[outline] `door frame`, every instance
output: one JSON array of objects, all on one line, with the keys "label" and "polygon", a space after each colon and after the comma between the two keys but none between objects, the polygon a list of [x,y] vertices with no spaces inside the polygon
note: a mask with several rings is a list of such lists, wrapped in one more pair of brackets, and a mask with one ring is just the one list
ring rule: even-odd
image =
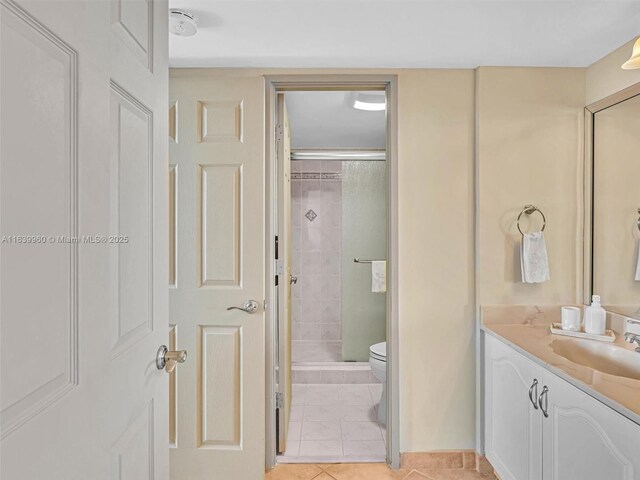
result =
[{"label": "door frame", "polygon": [[266,412],[265,465],[267,470],[274,468],[276,461],[276,389],[275,366],[277,339],[277,322],[276,309],[271,307],[276,304],[276,290],[273,280],[276,274],[274,255],[275,251],[274,238],[277,231],[276,216],[277,201],[275,189],[276,181],[275,129],[277,121],[277,94],[281,92],[307,90],[311,91],[326,90],[385,90],[387,94],[387,143],[388,181],[387,256],[387,349],[387,463],[393,468],[399,468],[400,461],[399,448],[399,388],[398,267],[398,157],[397,153],[398,97],[398,75],[338,74],[292,74],[288,75],[265,75],[266,96],[265,147],[265,188],[266,199],[265,226],[265,286],[265,322]]}]

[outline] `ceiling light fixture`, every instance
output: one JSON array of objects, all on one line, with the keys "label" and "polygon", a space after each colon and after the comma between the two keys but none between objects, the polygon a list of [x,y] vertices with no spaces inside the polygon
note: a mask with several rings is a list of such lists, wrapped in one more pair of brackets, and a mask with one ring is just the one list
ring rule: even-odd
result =
[{"label": "ceiling light fixture", "polygon": [[189,37],[195,35],[197,31],[197,25],[193,14],[189,12],[177,9],[171,9],[170,12],[169,29],[171,33],[178,36]]},{"label": "ceiling light fixture", "polygon": [[640,69],[640,36],[634,44],[631,57],[620,67],[626,70],[636,69]]},{"label": "ceiling light fixture", "polygon": [[372,91],[370,92],[358,92],[353,98],[353,108],[360,110],[371,111],[382,111],[386,110],[386,94],[382,91],[378,92]]}]

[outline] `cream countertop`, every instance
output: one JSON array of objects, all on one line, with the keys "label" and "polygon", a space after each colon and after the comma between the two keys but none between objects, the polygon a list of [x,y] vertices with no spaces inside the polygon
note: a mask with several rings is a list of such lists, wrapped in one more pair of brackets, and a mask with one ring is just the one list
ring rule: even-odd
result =
[{"label": "cream countertop", "polygon": [[[516,315],[512,324],[505,322],[504,310],[496,322],[495,310],[488,315],[483,306],[483,321],[481,328],[484,332],[502,341],[532,360],[633,421],[640,424],[640,380],[607,374],[586,366],[574,363],[554,351],[558,346],[558,342],[570,342],[576,339],[554,335],[549,332],[549,323],[559,321],[560,308],[542,307],[505,307],[512,310],[523,309],[518,313],[529,312],[525,315]],[[616,340],[613,345],[634,352],[634,346],[625,342],[622,335],[616,332]],[[487,307],[493,310],[501,307]],[[640,363],[640,353],[636,354]]]}]

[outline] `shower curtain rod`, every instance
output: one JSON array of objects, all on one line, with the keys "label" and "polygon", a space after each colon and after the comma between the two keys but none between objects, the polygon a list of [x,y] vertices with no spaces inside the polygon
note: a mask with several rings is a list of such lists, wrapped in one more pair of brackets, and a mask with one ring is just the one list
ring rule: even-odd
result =
[{"label": "shower curtain rod", "polygon": [[340,161],[357,160],[382,161],[386,160],[386,150],[343,150],[291,150],[291,161],[310,160],[333,160]]}]

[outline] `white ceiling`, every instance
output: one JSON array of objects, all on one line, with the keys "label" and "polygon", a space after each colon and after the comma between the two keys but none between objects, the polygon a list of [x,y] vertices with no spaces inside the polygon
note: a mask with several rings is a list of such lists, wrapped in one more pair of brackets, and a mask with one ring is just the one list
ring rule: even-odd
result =
[{"label": "white ceiling", "polygon": [[259,0],[169,0],[170,7],[186,9],[195,14],[200,29],[194,37],[184,38],[170,35],[170,62],[172,66],[279,67],[393,67],[472,68],[479,66],[588,66],[603,56],[640,34],[640,1],[616,0],[557,1],[553,0],[449,0],[445,1],[425,0]]},{"label": "white ceiling", "polygon": [[287,92],[285,96],[291,132],[292,148],[297,149],[336,149],[349,148],[384,149],[386,142],[386,116],[384,111],[364,111],[354,109],[349,101],[353,92],[335,91],[299,91]]}]

